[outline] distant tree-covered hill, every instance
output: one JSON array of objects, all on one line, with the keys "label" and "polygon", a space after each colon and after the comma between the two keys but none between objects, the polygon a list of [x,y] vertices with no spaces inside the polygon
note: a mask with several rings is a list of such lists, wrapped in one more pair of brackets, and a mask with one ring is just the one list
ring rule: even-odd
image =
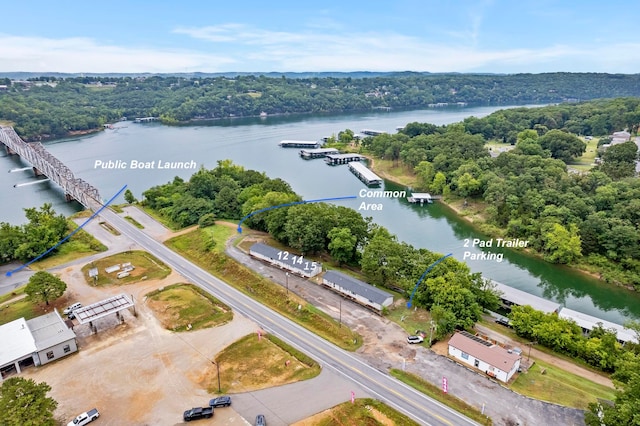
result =
[{"label": "distant tree-covered hill", "polygon": [[403,108],[423,108],[433,104],[503,105],[572,102],[589,99],[640,96],[640,75],[581,73],[518,74],[514,75],[405,73],[362,73],[309,73],[265,75],[203,76],[196,74],[188,76],[125,76],[115,75],[72,77],[42,76],[20,81],[4,78],[0,83],[8,87],[0,92],[0,120],[12,122],[20,136],[30,140],[46,137],[60,137],[75,131],[90,130],[124,117],[158,116],[167,124],[199,119],[257,116],[262,113],[274,114],[360,111],[378,107]]}]

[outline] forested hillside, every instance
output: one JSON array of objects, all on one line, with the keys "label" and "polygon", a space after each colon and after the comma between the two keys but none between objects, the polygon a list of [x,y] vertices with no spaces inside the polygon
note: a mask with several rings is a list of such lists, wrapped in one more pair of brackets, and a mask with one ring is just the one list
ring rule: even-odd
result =
[{"label": "forested hillside", "polygon": [[[627,128],[635,133],[640,123],[640,98],[626,98],[607,101],[598,101],[581,104],[565,104],[540,108],[523,108],[498,111],[481,119],[470,117],[463,122],[445,126],[437,126],[427,123],[410,123],[397,134],[366,138],[362,143],[362,150],[375,156],[405,165],[416,174],[420,189],[438,194],[451,194],[480,201],[485,207],[481,213],[489,226],[484,230],[505,236],[530,240],[530,246],[550,262],[580,266],[598,273],[607,281],[640,289],[640,180],[635,175],[638,146],[632,141],[614,145],[603,151],[600,165],[585,173],[569,172],[568,166],[585,151],[586,144],[574,133],[599,135],[601,144],[609,142],[607,134]],[[492,157],[484,146],[488,139],[496,139],[515,149]]]},{"label": "forested hillside", "polygon": [[57,77],[39,77],[26,82],[0,81],[9,86],[0,92],[0,120],[13,123],[18,133],[27,140],[64,136],[70,132],[94,129],[124,117],[132,118],[150,116],[160,117],[165,123],[176,123],[199,119],[212,119],[273,114],[358,111],[381,107],[400,108],[422,108],[434,104],[506,105],[571,102],[589,99],[640,95],[640,75],[584,74],[561,73],[501,75],[445,74],[400,73],[368,78],[341,77],[279,78],[249,75],[230,77],[165,77],[161,76],[129,77],[80,77],[61,79]]}]

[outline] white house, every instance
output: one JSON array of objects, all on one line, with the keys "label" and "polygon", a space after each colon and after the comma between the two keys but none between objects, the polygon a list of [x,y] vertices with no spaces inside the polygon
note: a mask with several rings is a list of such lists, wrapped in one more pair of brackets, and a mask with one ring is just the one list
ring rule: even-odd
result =
[{"label": "white house", "polygon": [[249,250],[250,255],[267,262],[282,269],[288,270],[298,275],[309,278],[317,275],[322,272],[322,264],[303,257],[302,255],[297,255],[286,250],[280,250],[262,243],[254,243]]},{"label": "white house", "polygon": [[449,357],[450,356],[461,362],[469,365],[503,382],[508,382],[517,371],[520,366],[521,355],[515,352],[510,351],[492,343],[464,331],[461,331],[454,334],[449,341],[448,346]]},{"label": "white house", "polygon": [[0,326],[0,377],[0,381],[11,375],[20,373],[24,367],[42,365],[77,351],[76,334],[69,329],[56,310],[51,313],[28,320],[21,318]]},{"label": "white house", "polygon": [[324,285],[341,294],[352,299],[361,304],[374,309],[380,313],[384,307],[393,304],[393,295],[378,288],[337,271],[327,271],[324,276],[322,281]]}]

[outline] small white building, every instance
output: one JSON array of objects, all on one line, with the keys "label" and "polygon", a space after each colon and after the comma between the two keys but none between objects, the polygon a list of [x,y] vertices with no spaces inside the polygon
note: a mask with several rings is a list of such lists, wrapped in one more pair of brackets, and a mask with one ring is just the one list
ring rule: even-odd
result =
[{"label": "small white building", "polygon": [[322,265],[303,256],[292,253],[286,250],[277,249],[262,243],[254,243],[249,250],[250,255],[298,275],[308,278],[315,276],[322,272]]},{"label": "small white building", "polygon": [[382,312],[383,308],[393,303],[393,295],[380,289],[340,272],[334,271],[329,271],[325,273],[322,281],[324,285],[329,287],[333,290],[357,302],[370,308],[374,309],[378,312]]},{"label": "small white building", "polygon": [[450,356],[459,361],[486,373],[489,377],[494,377],[503,382],[508,382],[520,367],[521,355],[515,352],[510,351],[497,345],[466,332],[462,331],[454,334],[449,341],[448,346],[448,352]]},{"label": "small white building", "polygon": [[0,375],[0,381],[6,377],[15,374],[19,374],[25,367],[42,365],[77,351],[76,335],[65,323],[56,310],[51,313],[28,320],[21,318],[0,326]]}]

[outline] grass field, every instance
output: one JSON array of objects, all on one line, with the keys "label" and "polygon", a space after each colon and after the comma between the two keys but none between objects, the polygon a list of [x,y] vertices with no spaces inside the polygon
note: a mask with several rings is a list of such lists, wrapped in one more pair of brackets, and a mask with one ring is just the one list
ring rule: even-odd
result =
[{"label": "grass field", "polygon": [[409,187],[415,187],[417,183],[417,179],[410,167],[394,161],[377,158],[369,162],[372,171],[382,177],[402,185]]},{"label": "grass field", "polygon": [[586,140],[583,138],[581,138],[587,145],[585,153],[579,158],[574,162],[568,164],[569,167],[580,171],[587,171],[593,168],[596,155],[597,155],[597,145],[599,138],[594,138],[590,140]]},{"label": "grass field", "polygon": [[176,331],[196,330],[225,324],[233,319],[233,312],[230,308],[203,290],[190,284],[175,284],[154,291],[148,294],[148,304],[166,329]]},{"label": "grass field", "polygon": [[365,399],[357,399],[352,403],[348,401],[316,415],[311,418],[293,424],[292,426],[386,426],[392,425],[405,426],[419,425],[415,421],[391,408],[377,400],[367,398]]},{"label": "grass field", "polygon": [[510,388],[518,393],[534,398],[584,410],[590,402],[596,402],[598,398],[609,400],[614,400],[615,390],[580,377],[547,363],[537,360],[528,372],[520,374]]},{"label": "grass field", "polygon": [[488,417],[482,414],[479,409],[466,403],[460,399],[448,394],[444,394],[441,388],[428,382],[416,375],[401,370],[391,369],[390,374],[406,384],[412,387],[430,397],[450,407],[483,425],[492,425],[492,420]]},{"label": "grass field", "polygon": [[[259,336],[255,334],[251,334],[240,339],[227,347],[217,355],[215,360],[220,370],[220,381],[222,393],[244,392],[271,387],[313,378],[320,374],[321,369],[317,362],[305,356],[273,336]],[[215,365],[207,373],[204,379],[209,392],[217,394],[218,388]]]},{"label": "grass field", "polygon": [[[430,322],[431,318],[429,312],[422,308],[415,310],[412,308],[407,308],[406,303],[403,301],[402,305],[390,309],[386,317],[402,327],[408,334],[414,334],[418,329],[429,333]],[[424,343],[419,345],[428,346],[429,336],[427,333]]]},{"label": "grass field", "polygon": [[137,221],[132,217],[128,215],[124,217],[127,221],[131,223],[139,229],[144,229],[144,226]]},{"label": "grass field", "polygon": [[[177,237],[168,240],[165,244],[234,287],[274,310],[282,314],[335,344],[347,350],[356,350],[362,343],[362,338],[346,327],[340,327],[338,322],[309,304],[303,299],[291,293],[286,293],[285,289],[240,264],[223,253],[226,236],[231,235],[233,229],[217,225],[206,229],[199,228]],[[215,246],[211,249],[211,238],[215,241]]]},{"label": "grass field", "polygon": [[[82,272],[88,284],[93,286],[120,285],[133,283],[145,279],[161,279],[167,277],[171,271],[170,268],[148,253],[143,251],[127,251],[94,261],[82,267]],[[128,276],[121,279],[116,278],[119,271],[113,272],[108,274],[104,269],[114,265],[121,264],[129,262],[136,268]],[[89,270],[94,267],[98,268],[99,274],[96,282],[89,278],[88,274]]]}]

